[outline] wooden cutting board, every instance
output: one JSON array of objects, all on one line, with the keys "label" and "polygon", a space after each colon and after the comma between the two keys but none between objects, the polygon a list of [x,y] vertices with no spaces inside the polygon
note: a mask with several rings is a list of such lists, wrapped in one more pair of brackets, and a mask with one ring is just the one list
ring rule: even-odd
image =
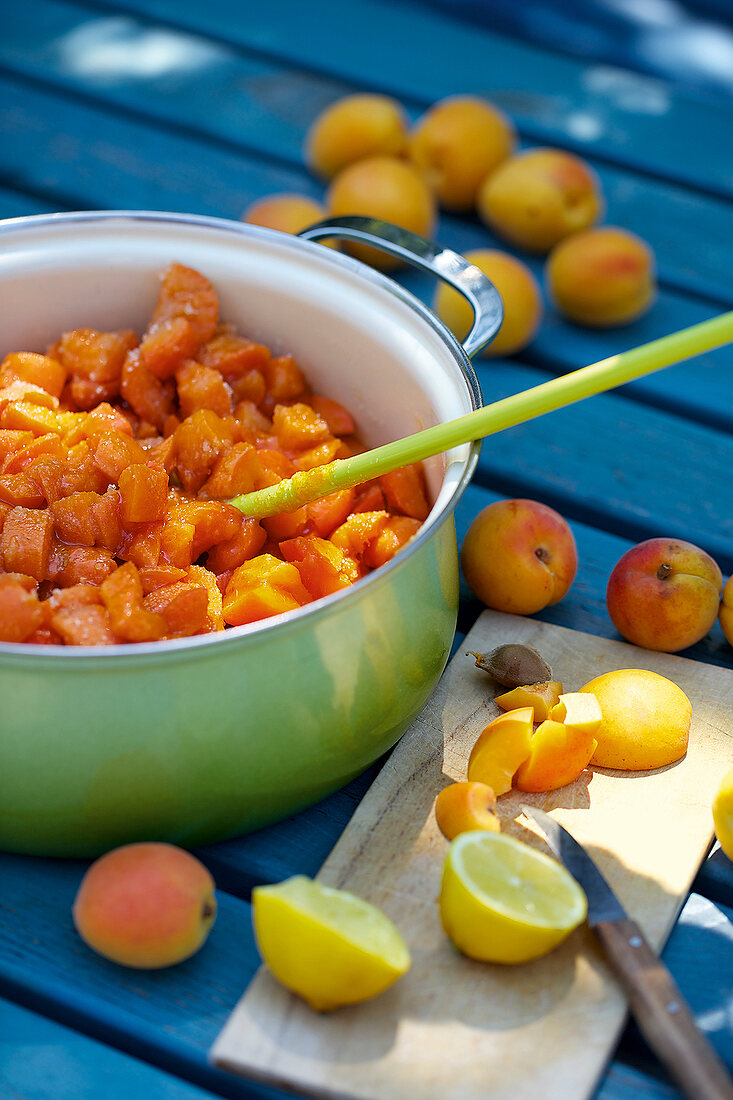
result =
[{"label": "wooden cutting board", "polygon": [[322,869],[319,879],[367,898],[388,913],[406,937],[414,960],[407,976],[375,1000],[320,1016],[278,985],[263,968],[256,975],[212,1049],[212,1061],[223,1067],[309,1096],[388,1100],[580,1100],[592,1094],[625,1021],[626,1003],[587,926],[577,930],[558,950],[540,960],[514,968],[477,963],[460,956],[442,933],[436,901],[447,844],[434,823],[433,804],[437,792],[451,781],[465,779],[466,761],[477,736],[499,710],[493,702],[493,684],[464,651],[485,652],[506,641],[524,641],[539,650],[567,691],[577,690],[595,675],[617,668],[647,668],[673,679],[691,698],[693,713],[689,750],[682,762],[653,772],[627,773],[588,769],[571,785],[544,795],[508,794],[498,801],[503,830],[544,848],[519,809],[524,800],[551,812],[589,849],[631,916],[639,922],[657,951],[666,939],[713,837],[711,801],[723,774],[733,761],[733,672],[515,616],[483,613],[444,675],[429,703],[393,752]]}]

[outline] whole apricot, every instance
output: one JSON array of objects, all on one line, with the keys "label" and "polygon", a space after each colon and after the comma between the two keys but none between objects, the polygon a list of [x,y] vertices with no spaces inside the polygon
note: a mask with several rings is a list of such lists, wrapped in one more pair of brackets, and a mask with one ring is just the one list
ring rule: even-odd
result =
[{"label": "whole apricot", "polygon": [[601,215],[604,206],[599,181],[588,164],[575,155],[551,148],[538,148],[524,151],[504,161],[482,184],[477,195],[477,209],[480,217],[496,234],[518,247],[534,252],[546,252],[566,236],[593,225]]},{"label": "whole apricot", "polygon": [[398,155],[404,151],[408,124],[405,112],[397,101],[388,96],[376,94],[355,94],[341,98],[320,112],[311,125],[306,136],[304,155],[307,166],[319,176],[330,179],[351,163],[379,154]]},{"label": "whole apricot", "polygon": [[559,310],[573,321],[592,327],[604,327],[627,323],[642,315],[652,304],[656,292],[654,255],[648,245],[636,235],[623,229],[609,226],[585,231],[569,237],[554,248],[545,266],[548,292]]},{"label": "whole apricot", "polygon": [[127,845],[108,852],[93,863],[84,875],[73,905],[73,920],[79,934],[89,947],[110,960],[129,967],[147,969],[169,966],[190,957],[203,945],[214,922],[216,911],[213,879],[204,866],[191,854],[173,845],[156,842],[144,842]]},{"label": "whole apricot", "polygon": [[[375,156],[360,161],[345,168],[332,183],[327,194],[328,211],[332,216],[361,215],[387,221],[423,236],[430,237],[433,233],[436,217],[435,200],[419,174],[410,164],[395,157]],[[389,270],[400,266],[401,260],[364,245],[348,244],[348,251],[365,262],[384,270]]]},{"label": "whole apricot", "polygon": [[655,538],[641,542],[626,552],[614,567],[608,581],[606,595],[607,608],[615,627],[628,641],[645,648],[666,652],[676,652],[696,643],[710,631],[718,616],[722,579],[721,571],[714,559],[702,549],[688,542],[664,538]]},{"label": "whole apricot", "polygon": [[448,97],[434,104],[415,124],[408,135],[408,155],[444,208],[453,211],[468,211],[474,208],[479,188],[488,175],[511,154],[516,144],[516,133],[512,122],[499,109],[480,97],[465,95]]},{"label": "whole apricot", "polygon": [[568,591],[574,579],[577,568],[577,551],[572,531],[564,518],[551,508],[537,501],[522,499],[510,499],[492,503],[482,510],[473,521],[464,539],[461,550],[461,566],[467,583],[474,593],[486,606],[509,613],[529,615],[558,602]]},{"label": "whole apricot", "polygon": [[687,750],[692,709],[690,701],[680,687],[667,678],[645,669],[622,669],[608,672],[596,677],[579,690],[595,694],[601,710],[601,721],[594,734],[598,745],[590,761],[595,766],[632,771],[656,769],[672,763],[681,758]]},{"label": "whole apricot", "polygon": [[[480,354],[485,357],[511,355],[523,349],[533,338],[540,323],[543,311],[542,296],[539,284],[530,270],[521,260],[499,250],[477,249],[465,253],[465,259],[480,269],[494,285],[500,294],[504,307],[504,318],[497,336]],[[444,283],[440,283],[435,292],[433,308],[441,320],[448,326],[459,341],[465,340],[473,323],[473,311],[466,299],[456,290]]]},{"label": "whole apricot", "polygon": [[247,223],[295,235],[307,227],[324,219],[327,213],[325,207],[310,197],[294,193],[281,193],[266,196],[250,204],[243,213],[242,220]]}]

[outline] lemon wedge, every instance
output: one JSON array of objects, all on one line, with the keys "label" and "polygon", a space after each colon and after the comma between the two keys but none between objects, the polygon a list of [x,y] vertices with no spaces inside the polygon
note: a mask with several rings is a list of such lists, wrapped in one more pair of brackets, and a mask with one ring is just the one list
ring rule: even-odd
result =
[{"label": "lemon wedge", "polygon": [[408,948],[394,923],[377,907],[346,891],[330,888],[304,876],[294,876],[278,884],[256,887],[252,893],[254,930],[261,956],[275,978],[319,1011],[329,1011],[343,1005],[364,1001],[384,991],[409,969],[410,959]]},{"label": "lemon wedge", "polygon": [[472,831],[461,834],[452,841],[444,867],[439,905],[442,924],[446,933],[461,952],[475,959],[506,964],[519,963],[544,955],[560,944],[587,916],[587,900],[583,890],[562,864],[507,834]]},{"label": "lemon wedge", "polygon": [[733,860],[733,767],[724,776],[713,800],[712,809],[716,836],[720,843],[722,849],[729,859]]}]

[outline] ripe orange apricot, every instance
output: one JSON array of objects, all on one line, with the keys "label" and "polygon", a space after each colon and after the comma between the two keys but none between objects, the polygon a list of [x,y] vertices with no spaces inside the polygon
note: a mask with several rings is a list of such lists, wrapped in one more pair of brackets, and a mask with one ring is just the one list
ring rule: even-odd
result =
[{"label": "ripe orange apricot", "polygon": [[480,217],[492,230],[515,246],[535,252],[546,252],[570,233],[586,229],[598,220],[603,208],[600,184],[594,172],[587,163],[575,155],[551,148],[537,148],[522,152],[506,160],[482,184],[477,197],[477,208]]},{"label": "ripe orange apricot", "polygon": [[605,226],[572,235],[558,244],[551,253],[546,264],[546,279],[548,292],[559,310],[576,323],[593,327],[602,327],[624,324],[637,318],[647,311],[655,297],[655,261],[650,247],[635,234],[620,228]]},{"label": "ripe orange apricot", "polygon": [[529,754],[533,725],[533,712],[531,706],[504,713],[487,725],[475,743],[469,758],[467,774],[468,780],[484,783],[492,788],[497,797],[510,791],[515,773]]},{"label": "ripe orange apricot", "polygon": [[[543,311],[542,295],[539,284],[527,265],[517,258],[499,250],[478,249],[465,252],[465,259],[480,269],[494,285],[501,296],[504,308],[504,318],[500,329],[494,340],[480,353],[484,357],[511,355],[521,350],[531,342],[539,326]],[[444,283],[439,283],[434,296],[433,309],[461,342],[467,336],[473,323],[473,310],[463,295]]]},{"label": "ripe orange apricot", "polygon": [[473,209],[479,187],[494,169],[509,156],[516,144],[516,135],[513,123],[497,108],[477,95],[449,96],[433,105],[416,123],[408,135],[408,155],[444,208],[453,211],[468,211]]},{"label": "ripe orange apricot", "polygon": [[548,681],[526,686],[520,686],[495,697],[494,700],[503,710],[508,711],[523,707],[532,707],[534,714],[534,721],[540,722],[550,717],[550,711],[558,702],[563,689],[562,682]]},{"label": "ripe orange apricot", "polygon": [[[334,179],[327,193],[328,212],[333,216],[362,215],[384,220],[425,237],[432,237],[436,218],[435,200],[419,174],[409,163],[390,156],[373,156],[348,166]],[[390,270],[400,266],[401,261],[367,246],[355,244],[348,246],[348,251],[365,262],[384,270]]]},{"label": "ripe orange apricot", "polygon": [[441,790],[436,798],[435,811],[437,824],[446,839],[451,840],[460,833],[473,830],[500,831],[500,822],[495,812],[496,796],[492,788],[484,782],[454,782]]},{"label": "ripe orange apricot", "polygon": [[294,193],[282,193],[266,196],[250,204],[243,213],[242,220],[247,223],[292,234],[296,234],[307,227],[324,219],[327,213],[324,206],[308,196]]},{"label": "ripe orange apricot", "polygon": [[404,150],[407,128],[407,117],[401,105],[390,97],[377,94],[356,94],[341,98],[322,111],[313,122],[306,136],[304,153],[306,165],[319,176],[330,179],[349,164],[378,154],[399,155]]},{"label": "ripe orange apricot", "polygon": [[516,772],[515,785],[519,790],[527,792],[540,792],[553,790],[571,783],[583,771],[590,761],[597,746],[597,741],[587,729],[571,726],[549,718],[538,726],[531,740],[529,755]]},{"label": "ripe orange apricot", "polygon": [[84,875],[73,905],[73,919],[78,932],[89,947],[110,960],[129,967],[148,969],[169,966],[188,958],[202,946],[214,922],[216,911],[213,879],[204,866],[191,854],[173,845],[154,841],[128,845],[112,850],[94,862]]}]

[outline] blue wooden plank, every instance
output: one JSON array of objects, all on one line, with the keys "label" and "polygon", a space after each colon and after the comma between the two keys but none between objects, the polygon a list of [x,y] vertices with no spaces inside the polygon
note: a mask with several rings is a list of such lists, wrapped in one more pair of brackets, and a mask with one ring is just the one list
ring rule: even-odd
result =
[{"label": "blue wooden plank", "polygon": [[[153,126],[112,116],[106,111],[0,79],[0,127],[7,137],[3,153],[5,171],[13,174],[17,187],[76,195],[78,208],[96,208],[114,206],[196,212],[236,218],[253,195],[273,190],[310,189],[315,185],[304,172],[284,169],[215,148],[193,138],[161,132]],[[551,359],[554,370],[578,366],[712,314],[711,308],[664,294],[648,316],[618,332],[585,331],[559,321],[550,312],[530,354]],[[636,384],[640,397],[653,402],[684,409],[701,420],[728,428],[733,422],[733,374],[721,368],[725,353],[713,353]],[[445,218],[438,237],[460,251],[481,241],[477,227]],[[34,154],[39,146],[49,150],[42,159]]]},{"label": "blue wooden plank", "polygon": [[[685,95],[665,83],[620,70],[588,64],[473,27],[417,3],[395,6],[388,0],[353,0],[335,18],[330,0],[313,0],[307,7],[294,0],[279,0],[276,20],[266,6],[248,7],[245,18],[238,0],[219,0],[218,4],[200,5],[194,0],[97,0],[97,7],[155,19],[302,66],[355,85],[372,86],[377,78],[382,89],[407,99],[432,100],[460,91],[487,95],[515,116],[524,135],[534,142],[562,144],[671,181],[682,182],[729,198],[733,193],[733,164],[718,152],[729,144],[731,108]],[[426,64],[426,59],[438,56],[440,64]]]},{"label": "blue wooden plank", "polygon": [[[9,71],[64,89],[73,89],[89,97],[232,146],[259,153],[297,168],[301,164],[304,133],[317,111],[346,88],[314,73],[296,72],[231,47],[137,19],[99,15],[58,0],[29,0],[28,5],[9,12],[0,46],[0,63]],[[657,256],[661,278],[667,286],[733,305],[733,261],[729,244],[733,237],[733,208],[731,204],[595,162],[607,200],[606,221],[636,231],[649,240]],[[491,235],[474,225],[474,244],[493,242]],[[427,103],[410,101],[405,105],[413,118]]]},{"label": "blue wooden plank", "polygon": [[48,202],[41,198],[37,198],[12,189],[0,186],[0,218],[13,218],[55,212],[60,208],[56,205]]},{"label": "blue wooden plank", "polygon": [[219,912],[208,942],[192,959],[161,971],[138,971],[120,967],[91,952],[76,934],[71,919],[71,905],[86,865],[78,862],[46,861],[1,854],[0,867],[4,901],[0,914],[0,995],[176,1075],[200,1087],[235,1100],[271,1099],[276,1094],[210,1067],[206,1053],[259,964],[247,904],[218,891]]},{"label": "blue wooden plank", "polygon": [[106,1100],[127,1100],[136,1095],[147,1100],[206,1100],[214,1095],[91,1039],[80,1033],[0,998],[0,1094],[7,1100]]}]

